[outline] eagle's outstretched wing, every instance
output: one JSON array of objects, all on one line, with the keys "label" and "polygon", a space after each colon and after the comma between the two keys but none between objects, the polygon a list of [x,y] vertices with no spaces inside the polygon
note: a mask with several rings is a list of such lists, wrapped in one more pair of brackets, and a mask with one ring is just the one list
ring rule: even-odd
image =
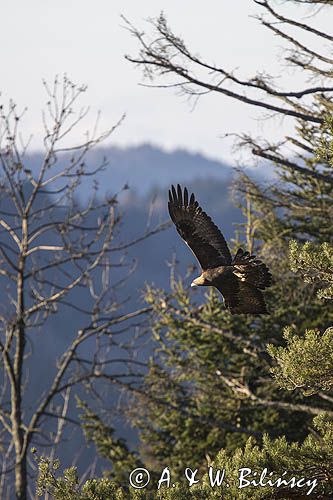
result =
[{"label": "eagle's outstretched wing", "polygon": [[178,232],[192,250],[199,262],[203,270],[213,268],[224,265],[230,265],[232,261],[231,255],[226,242],[221,232],[211,219],[201,208],[195,198],[193,193],[189,199],[187,188],[184,188],[184,195],[179,184],[176,190],[173,185],[169,191],[169,200],[168,207],[170,216],[176,227]]}]

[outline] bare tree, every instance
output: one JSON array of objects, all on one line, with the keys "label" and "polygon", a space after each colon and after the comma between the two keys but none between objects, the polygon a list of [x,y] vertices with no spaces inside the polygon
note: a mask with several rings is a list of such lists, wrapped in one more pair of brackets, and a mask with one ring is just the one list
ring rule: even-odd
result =
[{"label": "bare tree", "polygon": [[[260,142],[252,137],[244,134],[238,137],[241,146],[248,146],[254,155],[316,180],[320,180],[332,186],[333,178],[331,169],[325,162],[315,169],[307,164],[305,156],[315,153],[313,143],[325,121],[325,116],[332,110],[333,74],[332,70],[333,58],[330,48],[333,41],[333,36],[304,22],[283,15],[272,6],[273,2],[266,0],[251,0],[264,11],[256,16],[260,23],[287,44],[285,55],[286,64],[308,76],[308,84],[299,89],[281,90],[278,81],[270,75],[258,72],[251,77],[243,78],[221,64],[216,64],[197,55],[197,48],[189,49],[184,40],[173,32],[163,13],[157,18],[150,20],[151,30],[148,34],[132,25],[129,21],[125,19],[128,29],[138,42],[139,50],[137,55],[126,55],[127,60],[142,67],[145,77],[152,82],[157,80],[162,82],[146,84],[153,87],[173,88],[192,99],[197,99],[209,93],[228,97],[263,110],[272,116],[290,117],[296,119],[299,132],[306,139],[302,142],[294,137],[285,137],[278,143]],[[332,2],[324,0],[295,0],[295,3],[321,4],[322,8],[332,6]],[[323,44],[320,52],[315,48],[319,41]],[[289,157],[295,157],[294,162]]]},{"label": "bare tree", "polygon": [[[124,279],[130,270],[123,258],[123,250],[134,242],[123,244],[114,242],[119,220],[116,195],[100,200],[95,184],[90,199],[85,203],[79,201],[76,194],[81,183],[86,179],[94,179],[107,165],[106,160],[90,168],[86,153],[111,135],[114,127],[100,134],[97,130],[98,121],[81,143],[68,148],[68,140],[73,129],[86,117],[88,109],[75,110],[75,105],[86,87],[74,85],[66,76],[60,82],[57,78],[51,88],[44,82],[48,98],[44,122],[44,152],[41,164],[27,168],[27,145],[21,143],[20,126],[22,119],[13,103],[0,111],[0,159],[2,174],[0,190],[0,224],[1,228],[0,267],[2,298],[0,317],[1,384],[0,425],[1,446],[8,451],[2,454],[2,497],[7,495],[22,500],[28,498],[29,450],[32,445],[59,444],[64,422],[74,422],[67,412],[70,392],[78,384],[86,384],[93,388],[96,380],[106,380],[123,385],[131,372],[126,366],[119,372],[119,362],[112,354],[117,341],[113,328],[120,323],[125,330],[132,319],[142,317],[150,308],[143,308],[123,314],[117,301],[111,274],[117,272],[117,279]],[[80,316],[80,328],[75,328],[75,322],[66,324],[66,345],[61,356],[49,367],[53,380],[49,383],[41,378],[38,396],[27,402],[26,395],[29,389],[28,365],[38,370],[40,351],[32,349],[38,330],[52,342],[50,325],[55,314],[62,315],[66,307]],[[82,346],[88,343],[90,356],[83,354]],[[15,486],[10,484],[13,471],[15,476]],[[118,372],[113,368],[118,361]],[[53,425],[53,434],[48,434]]]}]

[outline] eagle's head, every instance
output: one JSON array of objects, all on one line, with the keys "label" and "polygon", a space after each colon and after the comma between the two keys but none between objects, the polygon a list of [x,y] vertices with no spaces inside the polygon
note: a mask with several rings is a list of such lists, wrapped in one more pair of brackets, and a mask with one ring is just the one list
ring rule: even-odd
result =
[{"label": "eagle's head", "polygon": [[208,285],[207,284],[205,277],[202,275],[200,275],[200,276],[194,279],[191,284],[191,287],[202,286]]}]

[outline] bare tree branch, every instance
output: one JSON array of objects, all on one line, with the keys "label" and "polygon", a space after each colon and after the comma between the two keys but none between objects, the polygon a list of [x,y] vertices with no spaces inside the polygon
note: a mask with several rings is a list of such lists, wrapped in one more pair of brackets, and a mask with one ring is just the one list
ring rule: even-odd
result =
[{"label": "bare tree branch", "polygon": [[[19,127],[21,119],[14,104],[10,103],[8,111],[2,105],[0,113],[0,162],[1,172],[0,193],[2,205],[0,223],[0,274],[4,282],[2,299],[7,311],[0,316],[0,366],[2,385],[0,396],[0,433],[9,442],[8,452],[2,459],[2,470],[15,471],[14,488],[9,473],[6,480],[12,495],[21,500],[27,499],[29,466],[28,449],[34,442],[53,447],[53,454],[63,435],[65,425],[74,425],[78,422],[68,410],[73,388],[81,384],[91,388],[95,382],[105,380],[129,387],[145,367],[138,363],[131,364],[131,356],[123,363],[124,373],[119,373],[119,363],[113,362],[115,346],[126,350],[113,326],[121,325],[126,333],[131,325],[151,311],[149,307],[124,312],[116,298],[117,283],[127,279],[132,270],[122,255],[123,250],[162,230],[166,225],[154,227],[135,240],[119,244],[116,239],[117,227],[121,218],[117,210],[117,195],[101,199],[95,186],[91,191],[91,196],[82,204],[77,199],[77,188],[88,178],[95,179],[108,163],[105,158],[98,165],[87,166],[86,154],[108,137],[122,121],[102,133],[98,132],[99,117],[83,141],[71,147],[64,145],[64,140],[87,115],[88,109],[75,110],[75,106],[86,88],[73,84],[66,76],[61,80],[56,78],[53,85],[43,84],[49,99],[43,118],[45,134],[43,143],[45,148],[43,161],[32,169],[25,165],[26,149],[19,146]],[[31,401],[28,409],[24,395],[28,378],[28,357],[34,360],[33,369],[38,369],[40,362],[36,332],[41,328],[45,335],[51,335],[48,326],[51,315],[58,314],[60,319],[66,307],[71,307],[81,318],[81,328],[75,328],[71,322],[64,325],[67,334],[63,336],[62,356],[54,364],[52,381],[40,380],[39,399]],[[89,348],[90,356],[83,359],[79,350],[85,343]],[[113,279],[112,272],[117,267],[117,280]],[[4,492],[5,484],[3,480],[0,486]],[[119,262],[115,257],[117,251],[119,255]]]}]

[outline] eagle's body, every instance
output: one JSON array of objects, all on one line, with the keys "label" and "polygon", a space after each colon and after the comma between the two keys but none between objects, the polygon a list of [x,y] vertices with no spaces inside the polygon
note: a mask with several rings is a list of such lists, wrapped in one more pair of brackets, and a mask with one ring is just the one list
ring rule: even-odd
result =
[{"label": "eagle's body", "polygon": [[202,271],[201,275],[192,282],[191,286],[215,286],[223,296],[226,307],[233,313],[263,314],[267,312],[265,301],[261,291],[271,284],[271,275],[266,265],[248,252],[244,252],[241,248],[237,251],[236,255],[232,258],[226,242],[221,232],[206,213],[200,207],[193,194],[189,197],[186,187],[183,194],[181,187],[178,185],[176,190],[173,186],[169,192],[169,201],[168,205],[170,216],[181,236],[194,253],[201,265]]}]

